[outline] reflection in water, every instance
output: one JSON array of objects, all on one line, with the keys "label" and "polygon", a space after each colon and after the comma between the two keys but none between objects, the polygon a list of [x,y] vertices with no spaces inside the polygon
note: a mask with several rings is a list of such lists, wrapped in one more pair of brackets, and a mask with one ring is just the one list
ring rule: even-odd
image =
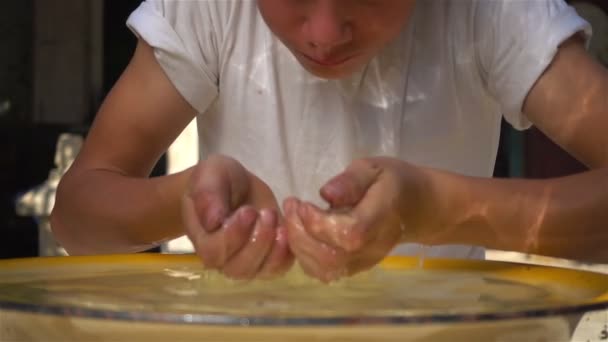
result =
[{"label": "reflection in water", "polygon": [[93,271],[74,277],[75,272],[66,269],[64,275],[53,271],[53,278],[33,280],[10,280],[3,284],[0,280],[0,300],[41,305],[56,305],[100,310],[154,312],[185,314],[218,314],[275,317],[325,317],[348,316],[411,315],[429,314],[498,312],[573,304],[581,299],[580,293],[545,286],[541,287],[485,275],[481,273],[429,270],[405,270],[375,269],[369,272],[328,285],[312,280],[296,269],[284,278],[271,281],[238,282],[228,280],[218,273],[205,271],[195,264],[174,264],[152,269]]}]

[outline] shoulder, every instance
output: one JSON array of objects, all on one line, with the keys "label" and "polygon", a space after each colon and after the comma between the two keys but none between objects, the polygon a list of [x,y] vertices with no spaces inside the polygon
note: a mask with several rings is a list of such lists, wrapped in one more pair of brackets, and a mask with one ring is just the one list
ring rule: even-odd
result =
[{"label": "shoulder", "polygon": [[143,14],[152,15],[163,18],[173,27],[187,27],[194,33],[201,29],[225,29],[226,26],[238,24],[240,18],[257,15],[257,6],[255,1],[221,0],[208,0],[204,1],[194,0],[145,0],[132,14]]},{"label": "shoulder", "polygon": [[152,11],[161,16],[174,26],[185,25],[192,25],[191,29],[201,28],[207,26],[223,24],[228,23],[235,14],[247,8],[247,2],[228,0],[208,0],[204,1],[184,0],[145,0],[137,11]]},{"label": "shoulder", "polygon": [[575,10],[563,0],[530,0],[492,1],[472,0],[476,20],[476,24],[478,24],[480,29],[488,29],[492,27],[502,26],[505,32],[510,32],[521,33],[522,29],[531,31],[541,29],[551,24],[558,25],[560,21],[566,24],[565,20],[569,17],[576,14]]},{"label": "shoulder", "polygon": [[564,0],[512,0],[510,1],[478,1],[476,11],[475,26],[476,48],[482,72],[486,78],[488,90],[501,105],[503,113],[520,117],[524,101],[529,91],[553,60],[561,44],[574,35],[581,32],[588,38],[591,33],[590,26]]}]

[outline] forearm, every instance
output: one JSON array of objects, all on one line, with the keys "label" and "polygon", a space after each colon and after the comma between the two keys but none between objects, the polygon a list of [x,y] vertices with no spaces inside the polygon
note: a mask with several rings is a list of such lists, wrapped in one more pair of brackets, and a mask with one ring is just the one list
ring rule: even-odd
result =
[{"label": "forearm", "polygon": [[141,251],[156,245],[161,241],[183,235],[181,216],[181,198],[185,190],[192,169],[183,172],[168,176],[153,178],[135,178],[127,177],[115,172],[103,170],[85,170],[72,174],[68,173],[59,186],[51,219],[51,225],[56,238],[70,254],[116,253]]},{"label": "forearm", "polygon": [[484,179],[465,177],[438,172],[436,178],[441,189],[449,194],[444,201],[439,204],[448,215],[443,217],[435,238],[442,243],[463,243],[480,245],[490,248],[515,251],[594,262],[608,262],[608,169],[601,169],[572,176],[547,180]]}]

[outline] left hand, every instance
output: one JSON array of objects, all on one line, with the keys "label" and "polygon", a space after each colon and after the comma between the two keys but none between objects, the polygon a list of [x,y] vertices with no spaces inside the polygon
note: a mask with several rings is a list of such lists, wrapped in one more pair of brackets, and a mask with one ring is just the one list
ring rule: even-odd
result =
[{"label": "left hand", "polygon": [[389,158],[368,158],[353,162],[346,170],[329,181],[321,190],[321,195],[331,206],[325,211],[310,203],[303,202],[295,198],[289,198],[284,203],[284,211],[287,224],[289,244],[304,271],[311,276],[327,282],[371,268],[379,262],[401,241],[423,241],[423,233],[420,229],[423,218],[433,214],[427,209],[430,203],[427,178],[422,170],[400,160]]}]

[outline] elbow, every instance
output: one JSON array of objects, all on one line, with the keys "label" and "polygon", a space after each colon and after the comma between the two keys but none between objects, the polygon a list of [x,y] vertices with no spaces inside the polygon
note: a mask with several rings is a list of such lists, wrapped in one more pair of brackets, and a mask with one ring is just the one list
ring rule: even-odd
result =
[{"label": "elbow", "polygon": [[49,218],[50,222],[51,231],[55,240],[60,246],[64,248],[69,255],[77,254],[77,251],[71,248],[72,242],[71,244],[69,240],[70,234],[66,226],[60,222],[62,222],[59,212],[55,206]]},{"label": "elbow", "polygon": [[89,184],[97,182],[89,176],[83,178],[82,174],[71,174],[69,170],[59,183],[56,194],[55,201],[49,220],[53,236],[58,244],[70,255],[112,254],[138,252],[157,246],[153,244],[143,244],[137,241],[137,237],[132,238],[123,224],[117,224],[115,220],[107,219],[113,214],[104,205],[94,200],[94,190],[82,186],[82,184]]},{"label": "elbow", "polygon": [[84,247],[84,245],[74,237],[75,234],[70,230],[69,226],[62,223],[63,222],[61,216],[58,211],[54,209],[50,217],[50,221],[51,231],[56,242],[66,251],[68,255],[86,255],[93,254],[92,251]]},{"label": "elbow", "polygon": [[60,181],[55,198],[55,203],[49,218],[51,231],[56,242],[70,255],[84,255],[93,253],[86,245],[79,236],[77,229],[78,224],[75,216],[78,209],[69,203],[69,199],[72,195],[70,194],[69,185],[66,185],[65,178]]}]

